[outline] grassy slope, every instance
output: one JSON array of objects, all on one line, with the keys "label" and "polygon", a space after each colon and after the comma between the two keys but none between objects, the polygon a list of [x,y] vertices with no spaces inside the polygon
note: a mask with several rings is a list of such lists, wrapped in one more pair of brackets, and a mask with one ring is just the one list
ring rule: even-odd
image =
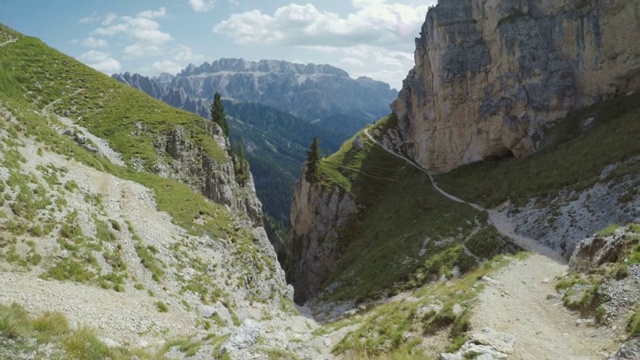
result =
[{"label": "grassy slope", "polygon": [[[520,205],[532,198],[552,194],[563,189],[572,190],[579,190],[587,188],[597,182],[604,167],[611,164],[622,162],[640,154],[640,93],[630,96],[618,98],[589,107],[573,114],[547,131],[546,137],[552,140],[543,151],[524,159],[513,161],[487,161],[466,165],[436,178],[443,189],[469,201],[473,201],[488,207],[496,206],[508,199]],[[637,161],[620,165],[611,177],[640,173],[640,165]],[[580,122],[591,117],[596,119],[592,128],[584,132],[580,131]]]},{"label": "grassy slope", "polygon": [[[345,143],[339,152],[320,161],[320,181],[327,187],[337,186],[353,195],[358,204],[365,207],[356,220],[340,233],[340,243],[335,246],[345,250],[336,270],[326,284],[338,283],[329,297],[342,300],[360,299],[379,295],[391,288],[393,292],[412,287],[418,286],[428,278],[450,273],[455,264],[467,271],[476,262],[464,253],[459,241],[466,238],[475,226],[476,221],[484,223],[484,215],[466,205],[452,202],[433,190],[427,175],[386,152],[378,146],[364,139],[361,150],[353,149],[355,138]],[[423,256],[419,255],[421,249],[425,250]]]},{"label": "grassy slope", "polygon": [[3,70],[0,80],[0,91],[5,101],[9,99],[24,104],[34,105],[41,110],[47,105],[60,99],[54,106],[56,112],[76,119],[82,117],[77,122],[96,135],[109,141],[112,148],[121,153],[129,165],[134,157],[143,160],[146,166],[150,166],[158,156],[152,143],[158,135],[179,125],[184,126],[188,129],[187,134],[191,134],[212,157],[220,161],[226,160],[226,153],[206,133],[199,123],[202,119],[194,114],[173,108],[142,93],[112,79],[47,46],[37,39],[20,35],[0,25],[0,32],[9,33],[20,37],[20,41],[6,46],[0,50],[0,66]]},{"label": "grassy slope", "polygon": [[[199,125],[201,118],[185,111],[177,110],[167,105],[91,69],[73,59],[50,48],[37,39],[24,36],[0,25],[0,37],[20,37],[18,42],[0,48],[0,102],[12,109],[24,126],[26,133],[51,146],[54,150],[94,167],[125,179],[137,181],[155,190],[159,209],[170,213],[178,225],[196,232],[205,231],[215,235],[236,233],[230,229],[231,215],[222,207],[207,200],[204,196],[173,180],[165,179],[151,173],[120,167],[79,147],[68,138],[60,135],[46,123],[46,119],[33,113],[58,99],[62,100],[54,107],[82,115],[82,120],[78,122],[100,137],[109,140],[111,147],[122,154],[126,163],[131,164],[134,158],[142,159],[148,167],[159,156],[152,143],[156,135],[180,125],[185,126],[196,140],[214,159],[223,160],[228,156]],[[193,222],[203,215],[210,215],[209,221],[201,225]],[[145,132],[137,131],[137,122],[144,125]]]}]

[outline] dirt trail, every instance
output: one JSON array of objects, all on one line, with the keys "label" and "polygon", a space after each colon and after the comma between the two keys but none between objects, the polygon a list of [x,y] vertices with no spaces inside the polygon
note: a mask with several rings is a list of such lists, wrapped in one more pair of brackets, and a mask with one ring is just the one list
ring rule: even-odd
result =
[{"label": "dirt trail", "polygon": [[478,296],[478,303],[471,321],[474,331],[487,327],[516,336],[516,342],[511,359],[525,360],[560,359],[603,359],[615,349],[614,336],[609,329],[580,326],[576,325],[576,317],[567,310],[556,297],[548,296],[556,293],[552,279],[566,271],[566,266],[538,254],[533,254],[524,260],[512,263],[500,271],[495,277],[497,284],[488,282],[486,288]]},{"label": "dirt trail", "polygon": [[529,251],[541,254],[561,264],[567,263],[557,252],[530,238],[516,233],[513,224],[501,213],[494,209],[487,209],[473,203],[468,202],[453,195],[448,193],[439,187],[435,181],[431,173],[414,162],[414,161],[394,152],[379,144],[369,133],[366,128],[363,133],[372,141],[377,144],[383,149],[389,153],[403,160],[414,167],[428,175],[432,185],[442,195],[455,202],[467,204],[477,210],[487,212],[489,217],[489,221],[493,224],[499,233],[509,238],[517,245]]}]

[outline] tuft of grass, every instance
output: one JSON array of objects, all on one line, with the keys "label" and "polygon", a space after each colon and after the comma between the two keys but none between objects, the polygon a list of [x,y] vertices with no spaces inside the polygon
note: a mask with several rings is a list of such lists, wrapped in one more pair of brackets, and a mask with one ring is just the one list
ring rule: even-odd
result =
[{"label": "tuft of grass", "polygon": [[609,236],[614,235],[615,231],[619,229],[621,226],[617,224],[613,224],[609,226],[599,231],[598,231],[596,235],[601,237],[605,237]]},{"label": "tuft of grass", "polygon": [[158,311],[163,313],[167,313],[169,310],[168,305],[165,303],[161,301],[157,301],[156,303],[155,301],[155,305]]},{"label": "tuft of grass", "polygon": [[110,357],[110,351],[108,347],[98,339],[95,333],[92,329],[85,327],[81,327],[66,339],[65,338],[64,345],[68,354],[72,358],[80,360],[86,360],[105,359]]},{"label": "tuft of grass", "polygon": [[30,334],[30,326],[28,314],[25,309],[16,303],[12,303],[9,307],[0,305],[0,335],[10,339],[24,338]]},{"label": "tuft of grass", "polygon": [[626,330],[629,335],[629,337],[640,337],[640,309],[635,311],[635,312],[630,318],[627,324]]},{"label": "tuft of grass", "polygon": [[203,345],[202,342],[197,341],[193,341],[187,338],[188,339],[178,339],[167,342],[163,347],[159,353],[163,354],[167,352],[174,348],[183,353],[185,357],[195,356]]},{"label": "tuft of grass", "polygon": [[139,241],[134,247],[142,265],[150,271],[152,276],[153,280],[159,283],[164,275],[163,265],[162,262],[155,257],[149,246],[145,247]]},{"label": "tuft of grass", "polygon": [[32,320],[32,327],[38,334],[39,341],[44,342],[48,342],[57,337],[61,336],[70,332],[70,328],[67,320],[65,316],[56,312],[46,312]]}]

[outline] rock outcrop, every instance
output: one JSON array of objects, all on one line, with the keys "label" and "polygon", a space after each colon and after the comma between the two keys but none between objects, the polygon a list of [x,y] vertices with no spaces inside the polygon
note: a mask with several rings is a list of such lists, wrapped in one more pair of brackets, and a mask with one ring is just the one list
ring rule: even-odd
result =
[{"label": "rock outcrop", "polygon": [[576,1],[468,0],[442,0],[429,10],[420,37],[416,39],[415,65],[404,82],[398,98],[392,105],[405,151],[422,166],[436,172],[446,172],[460,165],[485,159],[528,155],[540,149],[544,126],[567,115],[568,111],[640,89],[640,48],[637,43],[640,32],[640,2],[621,0],[604,1],[588,0]]},{"label": "rock outcrop", "polygon": [[356,215],[357,207],[350,195],[342,190],[334,188],[329,189],[317,184],[310,184],[303,176],[296,185],[291,211],[291,226],[286,243],[286,259],[284,265],[288,282],[292,284],[296,290],[294,300],[298,303],[303,303],[318,292],[331,273],[335,268],[337,262],[343,251],[338,244],[339,233]]},{"label": "rock outcrop", "polygon": [[[248,180],[242,185],[237,181],[232,158],[225,153],[219,160],[214,158],[185,133],[186,131],[184,127],[179,126],[167,132],[165,136],[157,139],[154,144],[160,153],[165,153],[171,155],[172,161],[166,163],[158,162],[155,169],[161,176],[173,178],[186,184],[215,202],[229,206],[237,214],[247,214],[254,226],[262,226],[262,215],[261,204],[255,193],[255,186],[250,174]],[[228,153],[231,146],[228,139],[222,135],[219,127],[212,122],[203,120],[200,124],[216,142],[222,151]]]},{"label": "rock outcrop", "polygon": [[574,271],[585,272],[595,269],[599,266],[608,263],[615,263],[623,253],[625,248],[626,243],[623,236],[624,232],[623,231],[608,237],[596,235],[585,239],[579,243],[570,259],[569,268]]}]

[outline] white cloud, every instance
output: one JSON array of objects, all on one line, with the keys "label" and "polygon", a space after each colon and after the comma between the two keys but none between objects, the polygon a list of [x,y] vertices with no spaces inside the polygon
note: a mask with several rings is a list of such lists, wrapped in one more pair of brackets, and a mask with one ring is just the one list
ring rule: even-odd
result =
[{"label": "white cloud", "polygon": [[[172,36],[169,33],[161,31],[161,25],[155,20],[167,14],[166,8],[162,7],[160,9],[143,11],[139,13],[134,17],[130,16],[118,16],[112,13],[107,14],[102,22],[102,26],[93,31],[93,34],[98,35],[112,37],[123,37],[129,42],[122,49],[123,55],[127,58],[140,58],[146,56],[160,54],[163,46],[173,40]],[[95,42],[87,42],[86,46],[97,45],[101,43]]]},{"label": "white cloud", "polygon": [[182,69],[183,68],[179,65],[169,60],[164,60],[166,61],[155,62],[152,64],[152,68],[158,72],[161,73],[166,73],[175,74],[179,73]]},{"label": "white cloud", "polygon": [[189,0],[189,4],[193,9],[194,10],[198,12],[205,12],[211,10],[215,7],[216,0]]},{"label": "white cloud", "polygon": [[101,25],[106,26],[108,26],[116,20],[118,16],[114,13],[108,13],[104,18],[102,22],[101,21]]},{"label": "white cloud", "polygon": [[101,39],[97,39],[93,37],[89,37],[81,42],[81,45],[92,48],[101,48],[106,47],[109,45],[108,44],[105,40]]},{"label": "white cloud", "polygon": [[91,50],[79,56],[79,60],[83,62],[89,66],[97,70],[107,74],[112,74],[120,71],[121,67],[120,62],[110,56],[109,54],[95,50]]},{"label": "white cloud", "polygon": [[390,3],[386,0],[352,0],[355,11],[343,17],[335,13],[321,11],[311,4],[302,5],[292,4],[278,8],[272,15],[264,14],[258,10],[235,14],[215,26],[213,31],[231,37],[236,43],[243,44],[262,42],[273,45],[298,46],[314,45],[344,47],[362,44],[375,44],[387,47],[393,47],[401,43],[400,39],[417,36],[429,5],[412,6],[398,3]]},{"label": "white cloud", "polygon": [[142,44],[136,43],[125,47],[122,51],[125,57],[130,58],[141,58],[146,56],[157,55],[161,53],[161,49],[157,46],[152,44]]},{"label": "white cloud", "polygon": [[196,63],[204,60],[204,55],[194,53],[191,48],[185,45],[180,44],[175,47],[171,50],[171,54],[174,60],[185,63],[186,62],[191,62]]},{"label": "white cloud", "polygon": [[[145,42],[159,45],[173,40],[170,34],[160,30],[160,24],[148,16],[155,16],[159,12],[142,12],[136,17],[122,16],[119,23],[106,27],[100,27],[94,31],[95,34],[107,36],[113,36],[119,34],[124,34],[136,42]],[[160,12],[164,13],[163,7]]]},{"label": "white cloud", "polygon": [[166,13],[166,9],[165,7],[161,7],[158,11],[155,11],[149,10],[138,13],[137,17],[149,18],[150,19],[161,17],[162,17],[167,14]]},{"label": "white cloud", "polygon": [[87,24],[94,23],[100,21],[101,18],[95,13],[91,15],[92,16],[82,18],[79,22],[81,24]]}]

